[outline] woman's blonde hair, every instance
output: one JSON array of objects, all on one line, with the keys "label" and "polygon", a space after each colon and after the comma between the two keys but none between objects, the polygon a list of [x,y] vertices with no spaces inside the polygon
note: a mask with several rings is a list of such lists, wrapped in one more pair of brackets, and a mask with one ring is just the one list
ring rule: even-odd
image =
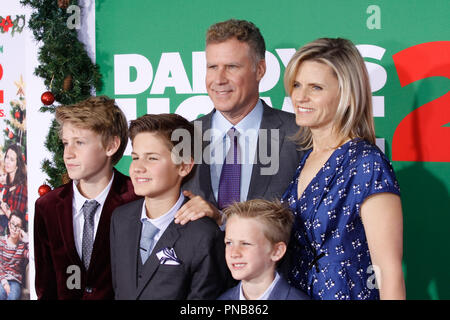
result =
[{"label": "woman's blonde hair", "polygon": [[[348,138],[363,138],[375,145],[375,134],[373,118],[371,89],[367,70],[363,59],[355,46],[350,40],[339,38],[320,38],[305,45],[296,52],[291,59],[286,68],[284,78],[284,82],[286,93],[290,96],[292,92],[295,79],[299,68],[302,63],[306,61],[313,61],[326,64],[330,66],[338,80],[340,95],[340,99],[334,121],[334,129],[342,138],[339,144]],[[306,127],[301,127],[294,138],[302,150],[308,149],[312,147],[312,135],[310,129]]]}]

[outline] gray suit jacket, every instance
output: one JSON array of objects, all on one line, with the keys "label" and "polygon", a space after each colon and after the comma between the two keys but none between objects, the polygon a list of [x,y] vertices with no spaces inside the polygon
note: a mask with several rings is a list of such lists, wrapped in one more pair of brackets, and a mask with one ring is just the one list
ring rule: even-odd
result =
[{"label": "gray suit jacket", "polygon": [[[148,259],[141,269],[141,274],[138,274],[138,263],[140,263],[139,247],[142,224],[140,220],[144,198],[119,207],[112,214],[110,237],[111,247],[111,264],[113,287],[116,299],[125,300],[145,300],[164,299],[168,300],[183,299],[215,299],[226,289],[229,275],[225,260],[223,233],[214,221],[209,218],[202,218],[184,225],[176,224],[172,221],[156,245]],[[177,265],[161,264],[155,253],[165,248],[173,248],[181,263]]]},{"label": "gray suit jacket", "polygon": [[[269,200],[280,199],[294,175],[297,167],[304,152],[297,151],[295,143],[287,138],[294,135],[298,131],[298,127],[295,122],[295,115],[291,113],[286,112],[269,107],[263,100],[263,115],[260,129],[266,129],[268,133],[267,147],[262,144],[261,135],[256,152],[257,158],[253,167],[247,200],[259,198]],[[193,175],[182,187],[183,190],[189,190],[195,194],[199,195],[216,206],[218,206],[212,189],[211,182],[210,166],[203,161],[198,164]],[[269,154],[273,143],[279,143],[279,156],[277,162],[278,170],[274,174],[264,175],[261,170],[270,168],[273,163],[264,163],[265,159],[257,156],[260,154],[260,144],[266,149],[261,152],[263,154]],[[206,130],[211,128],[212,117],[214,111],[196,120],[201,122],[203,135]],[[276,129],[279,134],[278,139],[275,134],[271,134],[270,129]],[[209,145],[210,141],[203,141],[203,150]]]},{"label": "gray suit jacket", "polygon": [[[310,300],[310,297],[303,292],[288,284],[288,282],[281,275],[281,277],[273,289],[269,296],[267,300]],[[240,300],[240,283],[238,285],[230,289],[220,296],[218,300]]]}]

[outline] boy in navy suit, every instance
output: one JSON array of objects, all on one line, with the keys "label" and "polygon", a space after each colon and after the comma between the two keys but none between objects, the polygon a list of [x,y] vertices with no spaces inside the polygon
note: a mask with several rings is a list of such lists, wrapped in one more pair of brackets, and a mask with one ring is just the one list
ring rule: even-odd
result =
[{"label": "boy in navy suit", "polygon": [[133,147],[130,174],[136,194],[146,197],[117,208],[113,214],[111,226],[111,259],[113,283],[116,299],[133,299],[140,300],[163,299],[216,299],[226,288],[228,276],[224,254],[223,233],[211,218],[205,217],[184,225],[174,224],[174,216],[178,209],[187,201],[181,192],[182,181],[188,179],[194,167],[194,126],[181,116],[174,114],[144,115],[130,123],[129,134]]},{"label": "boy in navy suit", "polygon": [[241,280],[238,285],[230,289],[220,296],[218,300],[305,300],[310,299],[306,294],[291,286],[287,282],[276,270],[276,266],[285,254],[290,236],[293,220],[293,215],[290,210],[277,202],[256,199],[240,203],[235,203],[225,209],[224,214],[227,220],[225,237],[226,253],[226,261],[234,279]]}]

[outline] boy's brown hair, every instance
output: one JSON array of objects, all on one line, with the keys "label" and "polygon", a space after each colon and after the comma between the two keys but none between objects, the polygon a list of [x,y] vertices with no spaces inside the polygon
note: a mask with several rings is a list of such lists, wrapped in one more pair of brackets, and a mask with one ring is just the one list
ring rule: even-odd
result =
[{"label": "boy's brown hair", "polygon": [[[193,124],[183,117],[176,114],[148,114],[138,118],[138,119],[130,121],[129,132],[129,137],[133,143],[135,137],[140,133],[154,133],[163,139],[170,152],[174,151],[174,147],[179,143],[183,142],[183,146],[188,146],[190,153],[190,158],[194,160],[194,139],[195,135],[194,133],[195,129]],[[183,179],[183,183],[189,179],[192,176],[195,169],[195,164],[190,173]],[[182,148],[176,152],[182,157],[187,156],[185,155]],[[188,141],[183,141],[185,138],[191,139]],[[180,135],[173,133],[177,130]]]},{"label": "boy's brown hair", "polygon": [[269,201],[261,199],[256,199],[243,202],[236,202],[225,208],[223,212],[227,220],[233,216],[237,216],[243,218],[251,218],[256,219],[264,225],[263,232],[266,238],[273,244],[280,242],[284,242],[287,246],[289,242],[293,221],[294,219],[293,214],[290,209],[278,201]]},{"label": "boy's brown hair", "polygon": [[62,137],[62,130],[64,123],[70,123],[76,127],[83,129],[89,129],[101,136],[103,148],[106,148],[113,137],[117,136],[120,140],[120,145],[117,151],[111,158],[112,165],[115,165],[122,157],[128,142],[127,120],[120,108],[116,105],[114,99],[110,99],[105,96],[100,96],[96,97],[92,97],[72,105],[61,106],[56,108],[55,117],[60,126],[59,136]]}]

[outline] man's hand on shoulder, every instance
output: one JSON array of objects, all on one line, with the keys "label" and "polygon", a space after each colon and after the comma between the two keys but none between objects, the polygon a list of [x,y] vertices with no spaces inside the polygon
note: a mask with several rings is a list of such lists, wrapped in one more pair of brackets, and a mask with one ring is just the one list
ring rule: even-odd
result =
[{"label": "man's hand on shoulder", "polygon": [[215,220],[220,227],[222,220],[222,216],[218,209],[213,205],[209,202],[204,199],[200,196],[196,195],[189,191],[186,190],[182,192],[184,196],[189,198],[190,200],[186,203],[179,209],[175,215],[175,223],[179,223],[183,225],[189,222],[189,221],[193,221],[206,216],[211,218]]}]

